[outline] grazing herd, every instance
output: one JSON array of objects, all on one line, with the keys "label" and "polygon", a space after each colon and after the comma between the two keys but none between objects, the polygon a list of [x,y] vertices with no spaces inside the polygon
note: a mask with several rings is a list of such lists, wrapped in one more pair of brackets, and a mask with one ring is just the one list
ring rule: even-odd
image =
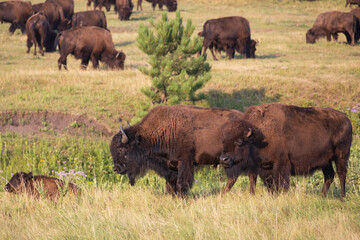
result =
[{"label": "grazing herd", "polygon": [[[345,182],[352,138],[352,125],[346,115],[333,109],[317,108],[305,108],[289,105],[271,103],[257,106],[251,106],[243,113],[234,109],[204,108],[185,106],[159,106],[154,108],[137,124],[120,130],[112,139],[110,149],[114,164],[114,171],[119,174],[127,174],[131,185],[135,184],[136,177],[143,176],[147,170],[153,170],[166,180],[166,189],[169,194],[185,196],[193,184],[195,168],[206,165],[223,166],[228,180],[224,191],[229,191],[242,173],[248,175],[250,182],[250,193],[254,194],[258,175],[270,192],[288,191],[291,175],[308,175],[321,168],[324,175],[323,195],[326,195],[335,175],[332,164],[334,161],[340,181],[341,197],[345,197]],[[93,2],[94,10],[74,13],[74,0],[46,0],[46,2],[33,5],[29,2],[15,1],[0,2],[0,20],[11,24],[9,30],[11,34],[18,28],[27,35],[27,54],[34,44],[34,56],[38,45],[41,56],[48,52],[59,50],[58,69],[67,68],[67,56],[71,54],[81,61],[81,68],[86,69],[90,60],[95,69],[99,67],[99,61],[103,62],[111,69],[124,69],[126,54],[120,50],[116,50],[107,23],[105,14],[102,10],[103,5],[108,12],[113,4],[120,20],[129,20],[134,7],[132,0],[88,0],[87,9]],[[258,41],[252,39],[249,21],[245,17],[235,16],[207,20],[198,36],[203,37],[203,47],[199,54],[205,54],[208,48],[216,61],[216,54],[224,51],[229,59],[234,58],[235,51],[247,58],[254,58]],[[337,41],[339,32],[346,36],[348,44],[355,45],[360,37],[360,7],[347,13],[334,11],[322,13],[317,17],[313,26],[306,32],[306,43],[315,43],[318,38],[325,37],[329,42],[332,38]],[[5,187],[6,191],[15,193],[26,192],[37,197],[41,195],[40,187],[48,198],[56,200],[64,189],[79,195],[81,191],[72,183],[67,184],[58,179],[42,176],[35,176],[31,173],[18,172],[14,175]],[[164,5],[171,11],[177,11],[177,0],[145,0],[151,3],[154,11],[157,5],[161,11]],[[359,0],[347,0],[346,5],[360,5]],[[142,0],[137,0],[137,11],[142,10]]]}]

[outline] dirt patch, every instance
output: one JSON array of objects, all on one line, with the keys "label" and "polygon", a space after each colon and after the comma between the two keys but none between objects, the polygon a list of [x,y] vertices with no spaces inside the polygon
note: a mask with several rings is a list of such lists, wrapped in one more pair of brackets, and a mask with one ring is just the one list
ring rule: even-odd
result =
[{"label": "dirt patch", "polygon": [[14,111],[12,112],[0,112],[0,132],[3,133],[10,132],[24,134],[43,134],[47,133],[54,134],[84,135],[111,136],[112,134],[111,130],[106,126],[97,122],[95,119],[88,118],[84,115],[77,115],[59,112],[24,112]]}]

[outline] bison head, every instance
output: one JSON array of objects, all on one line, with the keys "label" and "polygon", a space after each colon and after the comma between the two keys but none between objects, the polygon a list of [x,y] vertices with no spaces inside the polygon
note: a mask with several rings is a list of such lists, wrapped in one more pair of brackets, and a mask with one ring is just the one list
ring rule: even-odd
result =
[{"label": "bison head", "polygon": [[19,172],[13,175],[13,176],[7,184],[5,185],[4,190],[8,192],[18,192],[22,191],[25,186],[25,182],[33,178],[33,173],[31,172],[27,173],[23,172]]},{"label": "bison head", "polygon": [[145,158],[140,146],[141,137],[136,133],[135,134],[131,127],[125,130],[120,127],[121,131],[114,136],[110,145],[110,149],[114,164],[114,172],[121,174],[127,174],[129,178],[129,183],[133,186],[135,183],[135,178],[139,175],[144,174],[145,170],[144,160]]},{"label": "bison head", "polygon": [[250,58],[255,58],[255,55],[256,47],[258,43],[258,41],[252,40],[251,39],[250,47],[250,51],[249,49],[250,54]]},{"label": "bison head", "polygon": [[306,34],[306,43],[311,44],[315,43],[316,39],[315,32],[314,33],[313,29],[309,29]]},{"label": "bison head", "polygon": [[113,57],[108,63],[108,64],[111,69],[119,69],[123,70],[124,68],[124,64],[126,57],[126,55],[121,51],[114,51],[113,53]]},{"label": "bison head", "polygon": [[169,12],[173,12],[177,10],[177,1],[175,0],[168,0],[166,1],[166,5],[167,7]]},{"label": "bison head", "polygon": [[264,147],[268,144],[264,141],[264,137],[259,130],[249,123],[245,121],[233,120],[226,123],[222,128],[223,132],[223,151],[220,157],[220,162],[225,168],[236,167],[240,169],[245,169],[249,166],[254,165],[254,161],[253,146],[260,148]]}]

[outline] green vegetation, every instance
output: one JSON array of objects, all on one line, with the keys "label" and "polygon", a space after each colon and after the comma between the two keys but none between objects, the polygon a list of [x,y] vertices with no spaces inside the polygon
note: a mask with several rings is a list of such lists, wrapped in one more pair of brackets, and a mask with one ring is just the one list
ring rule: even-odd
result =
[{"label": "green vegetation", "polygon": [[[207,19],[238,15],[246,17],[250,23],[253,39],[259,40],[255,59],[244,59],[237,54],[235,59],[227,60],[224,54],[218,62],[209,58],[212,78],[198,92],[205,97],[196,106],[233,108],[243,111],[249,106],[269,102],[276,102],[306,106],[331,107],[346,113],[353,124],[353,140],[347,178],[347,196],[343,202],[339,200],[339,183],[337,175],[326,199],[320,196],[323,180],[322,172],[318,171],[312,176],[292,177],[290,193],[273,196],[267,193],[259,179],[255,196],[249,196],[249,185],[247,176],[240,177],[233,190],[227,195],[220,194],[226,180],[222,168],[204,167],[196,173],[194,186],[186,199],[174,198],[166,194],[165,181],[152,172],[137,180],[136,185],[131,187],[126,176],[114,174],[109,148],[110,137],[95,135],[74,136],[57,133],[46,118],[40,121],[41,131],[36,135],[22,135],[9,132],[0,134],[0,239],[337,239],[360,239],[360,84],[360,45],[352,47],[346,44],[345,36],[339,34],[339,43],[329,42],[324,39],[313,45],[305,44],[305,34],[319,13],[332,10],[347,11],[344,0],[296,1],[265,0],[261,1],[213,0],[178,0],[182,19],[191,19],[197,33]],[[152,87],[152,79],[138,70],[151,68],[151,58],[139,49],[137,43],[139,25],[149,26],[149,19],[160,22],[163,14],[159,11],[153,12],[150,3],[143,1],[144,12],[134,12],[130,21],[120,22],[112,11],[106,14],[108,22],[116,48],[125,52],[127,56],[124,71],[80,70],[80,61],[68,56],[69,72],[56,70],[59,53],[45,53],[44,58],[26,54],[26,37],[17,31],[11,37],[8,32],[9,24],[0,24],[0,111],[21,112],[33,111],[64,112],[71,114],[84,114],[111,128],[114,134],[120,126],[127,126],[126,121],[132,121],[148,99],[140,90]],[[2,188],[16,171],[30,171],[73,181],[82,188],[83,194],[78,200],[64,196],[55,203],[42,199],[38,201],[24,196],[16,196],[4,192]],[[14,118],[0,116],[0,127],[14,124]],[[75,1],[75,11],[86,10],[86,0]],[[87,128],[75,121],[65,126],[70,129]],[[27,127],[29,119],[19,121],[19,126]],[[167,13],[169,21],[176,19],[176,13]]]}]

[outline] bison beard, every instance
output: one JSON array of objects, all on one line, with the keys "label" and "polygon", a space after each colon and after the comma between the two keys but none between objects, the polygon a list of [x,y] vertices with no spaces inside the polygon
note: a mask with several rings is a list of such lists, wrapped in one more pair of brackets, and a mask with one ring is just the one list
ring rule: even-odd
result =
[{"label": "bison beard", "polygon": [[350,120],[342,113],[332,109],[314,108],[303,108],[289,105],[273,104],[265,104],[250,107],[244,114],[243,120],[251,123],[252,127],[245,128],[238,122],[230,121],[224,125],[223,148],[224,150],[220,158],[220,163],[226,165],[226,174],[233,174],[234,178],[243,171],[250,171],[258,174],[270,191],[288,190],[290,181],[290,175],[304,175],[311,174],[318,169],[322,169],[324,176],[324,184],[322,192],[325,196],[334,178],[334,170],[331,163],[335,162],[337,172],[339,176],[341,189],[341,197],[345,197],[345,182],[352,138],[352,128]]},{"label": "bison beard", "polygon": [[[220,138],[219,139],[221,127],[225,122],[231,119],[240,119],[242,113],[236,110],[222,109],[208,109],[184,106],[179,105],[177,106],[163,106],[152,109],[139,124],[123,129],[113,137],[110,147],[110,149],[114,163],[114,172],[121,174],[128,174],[130,184],[134,184],[136,176],[141,176],[149,169],[153,170],[166,180],[167,187],[167,191],[172,194],[176,193],[180,196],[184,196],[192,185],[194,178],[194,165],[218,165],[222,148],[222,144]],[[233,179],[228,179],[226,191],[230,189],[234,181]]]}]

